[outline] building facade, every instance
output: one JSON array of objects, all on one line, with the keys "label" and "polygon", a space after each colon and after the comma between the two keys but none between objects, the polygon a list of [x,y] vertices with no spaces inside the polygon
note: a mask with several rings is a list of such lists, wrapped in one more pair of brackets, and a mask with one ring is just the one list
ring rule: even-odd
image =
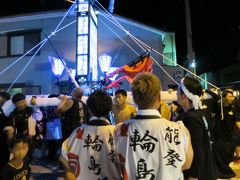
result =
[{"label": "building facade", "polygon": [[[53,73],[49,61],[49,56],[58,57],[55,51],[65,60],[67,67],[74,69],[76,68],[76,15],[68,15],[59,27],[56,33],[53,33],[61,20],[67,11],[57,11],[36,13],[5,17],[0,18],[0,88],[6,90],[13,84],[10,93],[21,92],[28,94],[41,94],[60,93],[61,82],[69,82],[69,77],[65,70],[61,77],[57,78]],[[129,38],[128,34],[109,21],[103,13],[98,14],[98,57],[102,54],[109,54],[112,58],[111,66],[118,67],[127,64],[135,59],[144,52],[138,44]],[[158,64],[162,65],[170,74],[173,78],[176,71],[176,58],[175,37],[173,32],[166,32],[159,30],[120,16],[114,16],[115,19],[129,32],[137,38],[162,54],[173,60],[173,62],[164,59],[157,53],[151,52],[151,55]],[[168,85],[174,83],[163,72],[156,63],[154,63],[153,70],[155,74],[159,76],[162,81],[164,89],[167,89]],[[51,46],[48,40],[43,40],[50,35],[50,39],[55,49]],[[124,87],[128,88],[126,82]],[[29,52],[35,46],[37,47]],[[23,55],[29,51],[26,56]]]}]

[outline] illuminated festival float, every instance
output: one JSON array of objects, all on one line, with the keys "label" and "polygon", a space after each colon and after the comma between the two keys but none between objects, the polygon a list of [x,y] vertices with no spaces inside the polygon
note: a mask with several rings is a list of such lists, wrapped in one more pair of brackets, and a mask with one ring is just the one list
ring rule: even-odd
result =
[{"label": "illuminated festival float", "polygon": [[[2,90],[6,90],[12,94],[19,92],[26,94],[39,96],[37,104],[40,106],[58,105],[60,100],[56,98],[48,99],[46,94],[54,93],[58,94],[62,93],[67,94],[75,87],[79,86],[84,89],[85,97],[95,90],[100,88],[106,90],[113,95],[115,90],[120,87],[129,91],[132,80],[137,74],[144,71],[156,74],[162,81],[163,90],[162,95],[162,100],[169,101],[176,100],[176,91],[168,92],[168,88],[176,88],[184,75],[184,71],[196,77],[215,88],[218,89],[217,87],[198,76],[191,71],[177,64],[174,33],[161,31],[157,29],[129,20],[113,14],[113,9],[114,1],[111,1],[108,12],[98,1],[79,0],[74,2],[65,14],[62,12],[48,12],[40,14],[25,15],[0,19],[1,29],[1,39],[5,38],[8,45],[0,54],[1,57],[10,57],[8,62],[0,61],[2,69],[0,73],[1,78],[0,82]],[[3,109],[11,109],[11,103],[7,103]],[[130,95],[129,102],[133,103]],[[34,59],[36,63],[32,63]]]}]

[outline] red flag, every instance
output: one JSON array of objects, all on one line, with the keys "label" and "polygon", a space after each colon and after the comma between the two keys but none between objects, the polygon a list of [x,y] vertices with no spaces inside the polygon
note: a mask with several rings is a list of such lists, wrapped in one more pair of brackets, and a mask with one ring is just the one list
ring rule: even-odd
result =
[{"label": "red flag", "polygon": [[138,73],[145,72],[152,72],[153,69],[152,68],[153,62],[151,57],[149,56],[147,56],[140,60],[135,64],[131,66],[127,65],[125,65],[116,70],[110,74],[109,75],[108,77],[112,77],[116,74],[122,73],[126,75],[114,81],[109,85],[108,85],[106,89],[112,88],[113,87],[117,87],[119,86],[119,82],[125,79],[129,81],[130,84]]}]

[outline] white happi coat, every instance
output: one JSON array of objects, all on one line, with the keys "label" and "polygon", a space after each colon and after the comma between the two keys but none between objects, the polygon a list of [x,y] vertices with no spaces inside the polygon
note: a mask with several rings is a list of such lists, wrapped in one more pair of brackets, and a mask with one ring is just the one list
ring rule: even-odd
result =
[{"label": "white happi coat", "polygon": [[114,134],[114,126],[110,125],[107,120],[104,121],[108,123],[108,125],[101,125],[103,126],[95,125],[83,125],[76,129],[67,140],[63,143],[62,150],[62,155],[64,159],[68,161],[68,163],[73,171],[78,180],[110,180],[114,179],[119,180],[121,179],[120,170],[120,164],[116,157],[115,147],[115,143],[113,138]]},{"label": "white happi coat", "polygon": [[[185,130],[182,122],[177,123],[169,121],[161,117],[161,116],[157,110],[150,109],[146,110],[139,110],[137,118],[117,125],[115,130],[116,150],[121,162],[123,172],[123,179],[126,180],[138,179],[151,180],[183,180],[183,174],[181,169],[186,159],[186,155],[189,143],[189,138]],[[139,117],[143,117],[140,120]]]}]

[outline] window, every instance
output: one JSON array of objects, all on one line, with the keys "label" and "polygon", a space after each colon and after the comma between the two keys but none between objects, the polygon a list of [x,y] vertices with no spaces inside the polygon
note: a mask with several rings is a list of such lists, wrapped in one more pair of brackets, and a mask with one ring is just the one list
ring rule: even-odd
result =
[{"label": "window", "polygon": [[24,36],[14,36],[10,37],[10,55],[20,55],[24,54]]},{"label": "window", "polygon": [[7,36],[0,36],[0,57],[6,57],[7,56],[7,52],[8,48],[7,50],[8,45],[7,40]]},{"label": "window", "polygon": [[[28,33],[24,35],[25,40],[24,43],[24,49],[25,53],[29,50],[35,46],[39,43],[40,43],[40,31],[35,32],[29,33]],[[36,48],[32,51],[31,50],[30,54],[34,54],[37,51],[38,47]],[[38,54],[40,54],[39,52],[41,51],[39,51]]]},{"label": "window", "polygon": [[[39,30],[34,30],[30,31],[21,31],[8,33],[0,36],[0,57],[20,56],[24,54],[30,50],[32,48],[39,43],[41,38],[40,39],[41,31]],[[27,54],[29,55],[33,55],[36,52],[37,48]],[[40,54],[40,50],[37,54],[38,55]]]},{"label": "window", "polygon": [[[17,93],[21,93],[26,94],[36,95],[41,94],[41,86],[35,85],[27,85],[24,83],[15,83],[14,85],[9,92],[12,96]],[[0,84],[0,91],[7,91],[7,90],[10,86],[10,84]]]}]

